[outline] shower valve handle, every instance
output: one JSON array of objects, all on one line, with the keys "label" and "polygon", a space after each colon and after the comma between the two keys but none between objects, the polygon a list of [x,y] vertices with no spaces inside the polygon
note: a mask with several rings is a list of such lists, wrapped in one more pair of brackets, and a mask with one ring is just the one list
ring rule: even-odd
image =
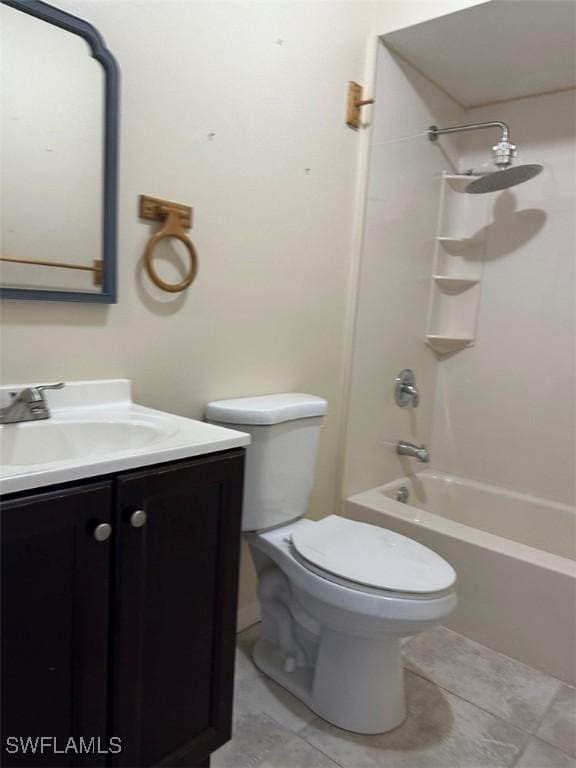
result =
[{"label": "shower valve handle", "polygon": [[415,407],[418,407],[420,400],[419,392],[416,385],[415,374],[411,369],[403,369],[395,380],[395,401],[399,407],[405,407],[411,404]]}]

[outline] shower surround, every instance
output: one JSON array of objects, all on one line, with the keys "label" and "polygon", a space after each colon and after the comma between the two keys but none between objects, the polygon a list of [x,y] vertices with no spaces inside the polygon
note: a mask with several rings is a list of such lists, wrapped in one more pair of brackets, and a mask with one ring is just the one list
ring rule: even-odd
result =
[{"label": "shower surround", "polygon": [[[574,683],[570,665],[576,651],[569,606],[574,605],[576,569],[572,553],[554,554],[546,549],[550,534],[576,538],[575,485],[576,449],[575,325],[575,248],[576,108],[573,91],[546,94],[466,109],[382,44],[378,56],[370,165],[351,377],[344,483],[349,515],[398,530],[442,553],[459,571],[461,604],[449,625],[456,631]],[[482,221],[465,213],[468,203],[453,205],[448,234],[472,238],[475,247],[441,257],[453,271],[479,282],[471,289],[478,303],[471,345],[447,353],[426,345],[427,320],[451,318],[449,314],[427,314],[438,234],[438,208],[443,174],[493,171],[490,139],[484,132],[427,140],[427,127],[505,120],[520,148],[519,164],[542,163],[544,172],[522,185],[483,196],[459,196],[484,200],[488,211]],[[420,407],[399,409],[393,400],[396,373],[407,366],[416,372],[421,396]],[[429,447],[432,467],[422,474],[414,461],[395,454],[398,439]],[[413,507],[401,505],[380,490],[423,484],[431,494]],[[451,488],[444,496],[432,489]]]},{"label": "shower surround", "polygon": [[[575,331],[576,239],[576,193],[573,182],[576,177],[576,104],[573,92],[540,96],[473,110],[471,118],[481,120],[496,111],[515,127],[514,133],[526,161],[536,160],[545,166],[540,177],[507,191],[489,195],[489,221],[484,234],[484,262],[476,344],[471,349],[438,362],[431,446],[434,468],[567,504],[575,504],[576,440]],[[467,135],[459,161],[463,167],[478,167],[486,158],[486,147],[479,137]]]}]

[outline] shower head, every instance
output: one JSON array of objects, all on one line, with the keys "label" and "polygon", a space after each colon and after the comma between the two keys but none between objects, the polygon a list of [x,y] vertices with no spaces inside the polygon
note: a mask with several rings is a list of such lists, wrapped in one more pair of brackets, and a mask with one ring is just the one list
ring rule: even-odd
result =
[{"label": "shower head", "polygon": [[466,187],[465,192],[473,194],[480,194],[503,190],[522,183],[531,179],[538,175],[543,170],[543,166],[536,164],[528,164],[508,168],[490,173],[477,177]]},{"label": "shower head", "polygon": [[478,176],[465,188],[465,192],[473,194],[482,194],[502,190],[517,185],[535,177],[543,170],[543,166],[534,164],[512,167],[512,164],[518,153],[516,144],[511,141],[509,128],[505,123],[498,121],[458,126],[442,129],[432,125],[428,130],[428,138],[432,141],[436,141],[439,135],[496,127],[500,128],[502,132],[501,139],[492,148],[495,163],[500,170]]}]

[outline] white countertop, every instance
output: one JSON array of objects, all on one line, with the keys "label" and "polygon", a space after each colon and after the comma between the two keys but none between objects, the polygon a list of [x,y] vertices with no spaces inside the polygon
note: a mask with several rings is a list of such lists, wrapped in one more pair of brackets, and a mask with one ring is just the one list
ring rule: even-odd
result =
[{"label": "white countertop", "polygon": [[[250,434],[148,408],[132,402],[130,381],[125,379],[84,382],[68,382],[62,390],[47,390],[45,394],[51,414],[50,419],[0,425],[0,493],[5,494],[63,483],[246,446],[250,443]],[[7,405],[9,394],[34,384],[18,384],[0,387],[0,405]]]}]

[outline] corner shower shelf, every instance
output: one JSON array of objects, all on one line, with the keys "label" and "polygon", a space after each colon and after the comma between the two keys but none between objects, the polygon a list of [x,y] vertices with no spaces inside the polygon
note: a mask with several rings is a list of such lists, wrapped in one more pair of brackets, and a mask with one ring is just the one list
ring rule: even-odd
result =
[{"label": "corner shower shelf", "polygon": [[471,345],[474,341],[474,337],[456,337],[436,335],[427,335],[427,344],[439,354],[448,354],[462,349]]},{"label": "corner shower shelf", "polygon": [[445,174],[444,179],[453,191],[464,193],[467,187],[477,176],[470,174]]},{"label": "corner shower shelf", "polygon": [[460,292],[480,283],[480,278],[467,278],[437,274],[433,276],[435,281],[439,286],[441,288],[449,292]]},{"label": "corner shower shelf", "polygon": [[[488,205],[484,195],[452,194],[451,189],[462,193],[474,177],[467,174],[454,174],[444,172],[442,176],[432,271],[430,286],[427,326],[425,338],[427,344],[438,356],[449,355],[471,346],[476,338],[483,267],[484,236],[488,219]],[[461,236],[445,234],[452,232]]]},{"label": "corner shower shelf", "polygon": [[455,253],[460,252],[469,248],[482,242],[482,238],[478,236],[461,238],[457,237],[438,236],[437,241],[448,250]]}]

